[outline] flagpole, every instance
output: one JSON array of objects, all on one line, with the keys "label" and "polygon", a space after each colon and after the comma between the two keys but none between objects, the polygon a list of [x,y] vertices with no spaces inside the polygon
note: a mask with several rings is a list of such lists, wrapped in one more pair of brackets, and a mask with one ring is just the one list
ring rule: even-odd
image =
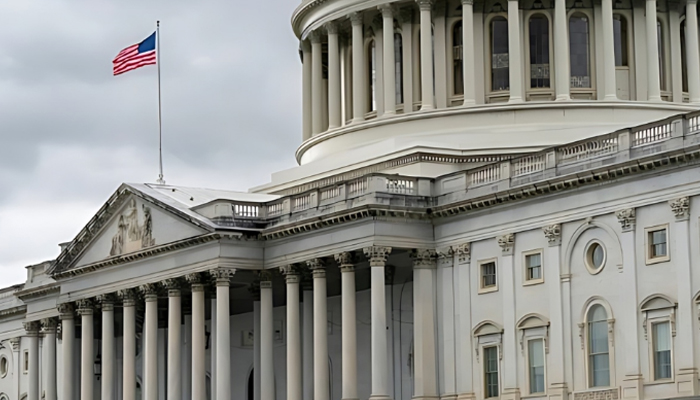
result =
[{"label": "flagpole", "polygon": [[162,145],[162,123],[161,100],[161,85],[160,62],[160,48],[159,41],[160,37],[159,28],[160,23],[161,22],[157,21],[156,25],[156,54],[157,58],[156,62],[157,66],[158,84],[158,112],[159,134],[159,174],[157,182],[159,184],[164,185],[165,183],[163,172]]}]

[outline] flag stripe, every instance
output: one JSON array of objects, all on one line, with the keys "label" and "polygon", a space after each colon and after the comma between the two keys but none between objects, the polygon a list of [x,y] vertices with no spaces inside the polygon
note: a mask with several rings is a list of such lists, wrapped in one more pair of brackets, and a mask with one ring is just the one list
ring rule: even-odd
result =
[{"label": "flag stripe", "polygon": [[135,55],[135,56],[124,59],[121,61],[117,62],[113,62],[113,66],[115,70],[120,68],[127,63],[133,62],[134,61],[138,61],[142,59],[151,57],[155,55],[155,51],[147,53],[146,53]]},{"label": "flag stripe", "polygon": [[148,57],[146,57],[128,61],[122,64],[118,67],[115,66],[114,71],[114,76],[146,65],[152,65],[156,64],[156,56],[154,52]]},{"label": "flag stripe", "polygon": [[113,61],[113,73],[115,76],[147,65],[153,65],[157,63],[157,58],[155,46],[155,33],[154,33],[139,43],[128,46],[119,52]]}]

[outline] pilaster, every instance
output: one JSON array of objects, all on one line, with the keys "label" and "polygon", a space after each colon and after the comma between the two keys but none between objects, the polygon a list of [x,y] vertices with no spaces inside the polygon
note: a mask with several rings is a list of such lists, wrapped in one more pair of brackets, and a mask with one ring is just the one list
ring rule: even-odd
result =
[{"label": "pilaster", "polygon": [[[515,325],[516,321],[515,314],[516,303],[515,290],[514,262],[513,257],[515,242],[515,235],[511,233],[497,237],[498,245],[501,247],[502,253],[501,261],[497,271],[502,275],[501,281],[503,288],[503,323],[504,327],[503,340],[502,364],[503,368],[503,379],[501,400],[518,400],[520,397],[520,393],[517,370],[517,342]],[[514,6],[512,1],[509,1],[509,16],[510,14],[510,7]]]}]

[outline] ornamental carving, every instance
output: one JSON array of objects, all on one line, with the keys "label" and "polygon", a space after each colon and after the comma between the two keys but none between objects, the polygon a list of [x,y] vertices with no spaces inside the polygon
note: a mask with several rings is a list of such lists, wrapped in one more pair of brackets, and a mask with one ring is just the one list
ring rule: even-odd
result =
[{"label": "ornamental carving", "polygon": [[56,333],[58,325],[58,319],[54,317],[49,317],[51,318],[45,318],[40,321],[41,325],[41,328],[44,333]]},{"label": "ornamental carving", "polygon": [[126,211],[120,215],[118,221],[117,232],[112,239],[112,246],[110,250],[110,256],[115,256],[140,250],[155,245],[155,239],[153,238],[151,209],[144,204],[142,205],[143,215],[143,223],[140,222],[136,200],[133,197],[128,203]]},{"label": "ornamental carving", "polygon": [[12,349],[14,352],[18,352],[20,348],[21,337],[15,337],[10,339],[10,342]]},{"label": "ornamental carving", "polygon": [[456,251],[458,258],[459,262],[462,263],[467,263],[471,261],[471,243],[465,243],[458,246],[457,245]]},{"label": "ornamental carving", "polygon": [[103,294],[98,296],[97,295],[96,300],[100,307],[103,311],[110,311],[114,309],[115,297],[113,294]]},{"label": "ornamental carving", "polygon": [[452,264],[454,260],[454,251],[452,247],[448,246],[449,247],[444,247],[436,249],[437,256],[438,258],[438,262],[441,264]]},{"label": "ornamental carving", "polygon": [[498,237],[498,244],[502,249],[503,254],[506,255],[512,255],[512,253],[514,245],[514,234],[510,233]]},{"label": "ornamental carving", "polygon": [[349,19],[350,19],[352,25],[362,25],[363,23],[364,17],[363,19],[363,14],[359,12],[354,12],[349,15]]},{"label": "ornamental carving", "polygon": [[353,253],[349,252],[345,252],[334,255],[334,257],[342,273],[343,272],[350,272],[354,271]]},{"label": "ornamental carving", "polygon": [[63,303],[57,305],[57,309],[59,314],[60,319],[69,319],[73,318],[74,314],[74,307],[72,303]]},{"label": "ornamental carving", "polygon": [[287,265],[280,267],[280,273],[285,276],[292,275],[299,275],[299,271],[298,269],[295,265],[289,264],[291,265]]},{"label": "ornamental carving", "polygon": [[158,284],[156,283],[148,283],[140,286],[139,287],[139,291],[143,294],[146,299],[150,299],[157,298],[158,293],[160,288]]},{"label": "ornamental carving", "polygon": [[620,210],[615,213],[618,220],[621,225],[623,232],[629,231],[634,229],[635,224],[636,220],[636,212],[634,208],[630,208],[628,209]]},{"label": "ornamental carving", "polygon": [[395,8],[390,4],[383,4],[378,6],[378,8],[384,18],[391,18],[393,19],[395,12]]},{"label": "ornamental carving", "polygon": [[41,326],[39,321],[29,321],[23,323],[23,326],[26,332],[30,335],[36,335],[39,333]]},{"label": "ornamental carving", "polygon": [[339,30],[338,25],[336,22],[330,21],[332,22],[329,22],[324,25],[328,34],[330,35],[333,34],[338,34]]},{"label": "ornamental carving", "polygon": [[77,309],[78,314],[83,315],[89,315],[93,313],[94,303],[95,302],[91,299],[81,299],[76,302],[78,307],[78,311]]},{"label": "ornamental carving", "polygon": [[134,306],[137,298],[137,294],[136,290],[132,289],[123,289],[118,291],[117,296],[122,300],[123,304],[123,306]]},{"label": "ornamental carving", "polygon": [[557,246],[561,244],[561,224],[554,224],[547,226],[543,227],[543,232],[550,246]]},{"label": "ornamental carving", "polygon": [[669,201],[669,205],[677,220],[683,220],[689,218],[690,210],[689,211],[690,206],[689,197],[682,197],[677,199]]},{"label": "ornamental carving", "polygon": [[365,255],[369,261],[370,267],[384,267],[386,263],[388,257],[391,252],[392,248],[390,247],[374,246],[363,248],[363,251]]},{"label": "ornamental carving", "polygon": [[434,0],[416,0],[416,2],[418,5],[421,11],[430,10],[434,2]]},{"label": "ornamental carving", "polygon": [[436,264],[436,251],[432,249],[415,249],[411,251],[410,256],[413,260],[413,266],[415,269],[428,268],[434,268]]},{"label": "ornamental carving", "polygon": [[230,268],[216,268],[209,271],[210,275],[216,280],[217,285],[224,284],[229,284],[230,280],[233,276],[237,270]]}]

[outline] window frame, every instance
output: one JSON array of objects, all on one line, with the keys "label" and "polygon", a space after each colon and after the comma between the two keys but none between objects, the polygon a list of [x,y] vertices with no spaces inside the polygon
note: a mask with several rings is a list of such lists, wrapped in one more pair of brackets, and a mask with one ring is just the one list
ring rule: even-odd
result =
[{"label": "window frame", "polygon": [[[489,344],[481,346],[481,351],[483,355],[482,370],[483,393],[484,399],[495,398],[500,397],[501,391],[501,379],[500,372],[501,374],[500,362],[502,358],[501,349],[499,344],[491,343],[493,344]],[[491,349],[495,350],[496,360],[496,371],[495,371],[497,382],[497,392],[498,392],[496,396],[487,396],[488,387],[488,383],[486,377],[487,373],[495,373],[492,371],[487,372],[486,367],[487,369],[488,364],[487,362],[486,351]]]},{"label": "window frame", "polygon": [[[528,392],[528,396],[533,396],[546,395],[547,393],[547,344],[547,338],[543,336],[537,335],[526,339],[524,346],[526,370],[526,379]],[[543,391],[539,392],[534,392],[531,383],[531,364],[530,343],[535,341],[540,341],[542,344],[543,370],[544,368],[543,377]]]},{"label": "window frame", "polygon": [[[554,71],[553,64],[553,26],[551,10],[547,9],[537,9],[525,12],[523,21],[526,38],[524,48],[524,55],[526,79],[525,86],[528,97],[535,94],[536,100],[540,100],[545,96],[549,95],[553,101],[554,97],[554,81],[555,77],[553,73]],[[550,82],[548,87],[531,87],[530,41],[530,19],[537,15],[542,15],[547,19],[548,25],[549,59],[549,66],[550,70],[549,77]]]},{"label": "window frame", "polygon": [[[9,360],[4,354],[0,356],[0,379],[6,377],[10,369],[10,365]],[[2,367],[4,363],[4,372],[2,368]]]},{"label": "window frame", "polygon": [[[498,265],[498,258],[488,258],[490,259],[479,260],[477,264],[478,266],[478,294],[483,294],[490,293],[498,291],[498,282],[499,278]],[[483,266],[490,263],[494,263],[495,273],[495,283],[493,286],[483,287]]]},{"label": "window frame", "polygon": [[475,326],[472,331],[474,339],[474,348],[476,357],[476,361],[480,369],[481,387],[484,391],[483,398],[486,399],[486,395],[485,391],[486,387],[485,372],[485,358],[484,349],[492,347],[497,347],[498,363],[498,384],[499,398],[501,394],[502,372],[501,362],[503,354],[502,347],[503,327],[491,320],[484,320]]},{"label": "window frame", "polygon": [[[484,35],[484,68],[485,97],[487,103],[502,102],[508,101],[510,97],[510,89],[506,90],[494,91],[492,89],[492,49],[492,35],[491,24],[494,19],[501,17],[508,21],[508,15],[507,10],[498,12],[488,13],[485,18],[483,27]],[[510,56],[510,48],[509,50],[509,58]]]},{"label": "window frame", "polygon": [[[610,307],[606,302],[598,298],[590,300],[584,310],[581,323],[579,323],[579,335],[581,339],[581,348],[583,352],[584,368],[586,388],[592,390],[613,388],[616,387],[615,359],[614,324],[615,320]],[[591,310],[597,306],[601,306],[606,313],[608,349],[608,360],[609,382],[609,386],[594,386],[590,367],[590,324],[589,315]]]},{"label": "window frame", "polygon": [[28,374],[29,370],[29,362],[30,364],[29,355],[29,351],[28,349],[24,349],[22,353],[22,373],[24,374]]},{"label": "window frame", "polygon": [[[582,14],[587,17],[589,38],[588,38],[589,64],[590,62],[589,70],[591,83],[590,88],[576,88],[571,85],[571,70],[567,78],[569,81],[570,94],[574,100],[576,95],[588,95],[588,99],[593,100],[597,100],[596,57],[595,51],[596,47],[595,36],[595,31],[596,27],[594,22],[593,9],[591,8],[574,8],[567,10],[567,23],[566,27],[567,31],[567,39],[570,34],[570,30],[569,26],[571,17],[577,14]],[[569,52],[568,56],[570,61],[570,42],[569,45]]]},{"label": "window frame", "polygon": [[[662,317],[652,318],[647,321],[648,325],[649,339],[648,338],[649,348],[649,358],[650,374],[649,376],[652,381],[656,383],[671,382],[675,382],[674,359],[674,347],[675,337],[673,325],[671,317],[667,316],[668,317]],[[656,337],[654,327],[660,324],[668,324],[668,330],[670,342],[670,377],[666,378],[657,378],[656,375],[657,370],[656,359],[656,352],[655,345]]]},{"label": "window frame", "polygon": [[[448,24],[449,28],[446,32],[450,33],[447,38],[448,44],[447,48],[451,50],[448,56],[449,60],[448,77],[448,86],[450,89],[448,106],[453,105],[462,105],[458,102],[464,98],[464,93],[456,93],[456,86],[455,62],[456,60],[454,56],[455,48],[455,42],[454,38],[455,34],[455,30],[459,24],[462,24],[462,33],[464,28],[462,17],[457,17]],[[462,76],[462,83],[463,81],[464,69],[463,50],[464,42],[460,45],[462,48],[461,60],[461,69],[460,73]],[[462,86],[462,92],[464,89]]]},{"label": "window frame", "polygon": [[[591,239],[586,245],[584,249],[584,264],[586,268],[591,275],[596,275],[600,273],[605,269],[607,262],[607,249],[602,241],[598,239]],[[603,250],[603,259],[602,263],[600,267],[596,267],[593,262],[592,255],[592,249],[594,245],[600,246]]]},{"label": "window frame", "polygon": [[[538,249],[535,249],[523,252],[522,257],[523,269],[522,267],[523,275],[523,286],[528,286],[540,284],[544,283],[544,252],[542,248]],[[535,255],[540,254],[540,278],[534,279],[529,279],[529,266],[527,262],[529,256]]]},{"label": "window frame", "polygon": [[[663,224],[645,228],[644,233],[644,237],[645,259],[646,265],[651,265],[659,263],[666,262],[670,261],[670,233],[669,224]],[[666,255],[662,256],[653,256],[652,253],[652,234],[661,231],[665,229],[666,235]]]},{"label": "window frame", "polygon": [[[655,294],[648,297],[641,302],[640,308],[643,318],[644,337],[647,342],[649,373],[649,383],[658,384],[675,382],[676,378],[675,371],[675,348],[676,326],[675,322],[676,318],[677,302],[669,297],[661,294]],[[656,379],[656,373],[654,341],[655,341],[653,326],[660,323],[669,323],[671,347],[671,378]]]}]

